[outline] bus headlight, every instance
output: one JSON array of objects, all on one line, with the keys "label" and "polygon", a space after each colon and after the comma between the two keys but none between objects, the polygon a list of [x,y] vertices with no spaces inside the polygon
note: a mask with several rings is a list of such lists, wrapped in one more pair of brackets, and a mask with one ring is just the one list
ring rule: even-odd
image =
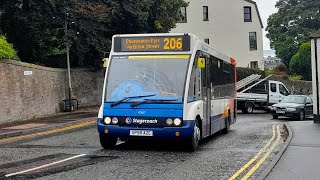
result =
[{"label": "bus headlight", "polygon": [[110,124],[111,122],[111,118],[109,117],[105,117],[104,120],[105,125],[106,124]]},{"label": "bus headlight", "polygon": [[169,117],[166,121],[167,125],[171,125],[170,126],[173,124],[173,120],[170,118]]},{"label": "bus headlight", "polygon": [[118,118],[117,117],[113,117],[112,119],[112,123],[115,124],[119,123],[118,122]]},{"label": "bus headlight", "polygon": [[179,126],[181,123],[181,119],[177,118],[175,119],[174,120],[174,125]]}]

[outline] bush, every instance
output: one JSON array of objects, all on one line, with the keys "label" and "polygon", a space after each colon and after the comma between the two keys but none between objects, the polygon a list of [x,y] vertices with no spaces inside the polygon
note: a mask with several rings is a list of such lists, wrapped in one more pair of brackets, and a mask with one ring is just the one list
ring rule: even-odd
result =
[{"label": "bush", "polygon": [[312,79],[311,68],[311,43],[307,42],[309,43],[304,43],[300,46],[299,50],[292,58],[290,62],[290,71],[295,75],[299,75],[303,76],[303,79],[306,80],[310,80]]},{"label": "bush", "polygon": [[12,44],[10,44],[7,42],[5,37],[0,35],[0,58],[10,59],[15,58],[17,57],[16,52],[13,47]]},{"label": "bush", "polygon": [[302,80],[303,78],[303,76],[297,75],[292,75],[294,76],[289,76],[289,80],[296,81],[298,80]]},{"label": "bush", "polygon": [[263,76],[263,77],[265,76],[265,72],[261,70],[253,69],[249,68],[237,67],[237,81],[241,80],[253,74],[259,74]]},{"label": "bush", "polygon": [[275,72],[287,72],[287,67],[283,64],[276,66],[274,69]]}]

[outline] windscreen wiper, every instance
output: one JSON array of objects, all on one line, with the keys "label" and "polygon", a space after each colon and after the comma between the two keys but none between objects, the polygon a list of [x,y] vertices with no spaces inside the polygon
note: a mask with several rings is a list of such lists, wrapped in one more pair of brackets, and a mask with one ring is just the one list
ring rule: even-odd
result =
[{"label": "windscreen wiper", "polygon": [[122,103],[127,100],[131,99],[140,98],[149,97],[156,96],[156,94],[152,94],[150,95],[146,95],[138,96],[134,96],[126,97],[122,99],[111,104],[110,103],[110,107],[113,107],[118,105]]},{"label": "windscreen wiper", "polygon": [[170,99],[172,100],[168,99],[144,99],[144,101],[136,102],[131,104],[130,106],[133,107],[143,104],[147,102],[166,102],[177,101],[177,99]]}]

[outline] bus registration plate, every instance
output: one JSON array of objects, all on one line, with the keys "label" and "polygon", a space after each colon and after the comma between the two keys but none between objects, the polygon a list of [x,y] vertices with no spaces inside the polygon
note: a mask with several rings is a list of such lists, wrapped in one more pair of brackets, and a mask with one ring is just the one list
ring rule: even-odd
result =
[{"label": "bus registration plate", "polygon": [[153,131],[149,130],[130,130],[130,136],[153,136]]}]

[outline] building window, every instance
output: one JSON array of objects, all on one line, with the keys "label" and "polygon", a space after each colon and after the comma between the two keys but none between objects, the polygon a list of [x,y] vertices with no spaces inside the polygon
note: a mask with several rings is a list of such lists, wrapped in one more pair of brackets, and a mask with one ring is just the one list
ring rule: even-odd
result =
[{"label": "building window", "polygon": [[209,44],[209,38],[205,38],[204,41],[205,43]]},{"label": "building window", "polygon": [[249,36],[250,50],[257,50],[257,43],[256,32],[249,32]]},{"label": "building window", "polygon": [[244,7],[244,22],[252,22],[252,20],[251,7]]},{"label": "building window", "polygon": [[250,64],[250,68],[254,69],[258,69],[258,62],[256,61],[251,61]]},{"label": "building window", "polygon": [[187,16],[186,7],[181,7],[180,10],[180,17],[181,17],[180,21],[177,22],[181,23],[186,23],[187,21]]},{"label": "building window", "polygon": [[208,6],[203,6],[203,21],[209,21],[208,10]]}]

